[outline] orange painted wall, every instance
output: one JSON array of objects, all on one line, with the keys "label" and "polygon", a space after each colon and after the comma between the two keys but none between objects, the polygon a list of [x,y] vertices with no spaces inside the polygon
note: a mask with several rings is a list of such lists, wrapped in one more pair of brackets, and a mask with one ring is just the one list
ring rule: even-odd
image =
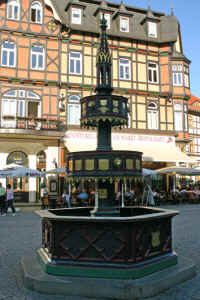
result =
[{"label": "orange painted wall", "polygon": [[168,69],[168,65],[163,65],[160,67],[161,77],[161,84],[165,83],[169,83],[169,76]]}]

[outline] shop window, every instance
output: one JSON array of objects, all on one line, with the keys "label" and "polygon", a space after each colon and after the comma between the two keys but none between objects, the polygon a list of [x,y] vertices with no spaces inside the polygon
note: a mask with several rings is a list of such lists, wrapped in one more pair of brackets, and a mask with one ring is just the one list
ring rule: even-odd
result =
[{"label": "shop window", "polygon": [[68,124],[73,125],[80,125],[81,109],[80,102],[80,98],[78,96],[74,95],[73,95],[69,97],[67,108],[67,116]]},{"label": "shop window", "polygon": [[158,127],[158,113],[157,104],[156,104],[152,102],[148,105],[147,112],[147,121],[148,129],[158,129],[159,125]]},{"label": "shop window", "polygon": [[1,48],[1,64],[2,66],[11,67],[15,67],[16,63],[16,46],[14,42],[4,41]]},{"label": "shop window", "polygon": [[44,70],[44,58],[45,54],[44,52],[44,48],[43,46],[35,45],[31,47],[31,69],[36,70]]},{"label": "shop window", "polygon": [[39,2],[36,1],[32,3],[30,12],[31,18],[31,22],[40,24],[42,23],[43,11],[42,6],[40,2]]},{"label": "shop window", "polygon": [[20,5],[18,0],[8,0],[7,7],[7,18],[13,20],[19,20],[20,10]]}]

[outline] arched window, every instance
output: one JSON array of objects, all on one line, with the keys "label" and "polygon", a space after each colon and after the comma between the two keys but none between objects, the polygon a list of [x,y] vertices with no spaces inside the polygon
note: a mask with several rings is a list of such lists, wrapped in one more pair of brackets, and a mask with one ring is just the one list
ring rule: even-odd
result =
[{"label": "arched window", "polygon": [[31,22],[37,23],[40,24],[42,23],[43,13],[43,11],[41,3],[37,1],[33,1],[35,2],[32,2],[30,14],[31,18]]},{"label": "arched window", "polygon": [[11,67],[15,67],[16,63],[16,46],[14,42],[6,41],[4,41],[1,48],[1,64],[2,66]]},{"label": "arched window", "polygon": [[153,102],[152,102],[148,104],[147,111],[147,121],[148,129],[158,129],[158,111],[157,104],[156,104]]},{"label": "arched window", "polygon": [[19,20],[20,12],[20,5],[18,0],[8,0],[7,7],[7,18],[10,19],[15,20]]},{"label": "arched window", "polygon": [[44,58],[45,54],[44,47],[40,45],[33,45],[31,48],[31,69],[38,70],[43,70],[44,68]]},{"label": "arched window", "polygon": [[80,103],[80,97],[76,95],[73,95],[69,97],[68,101],[67,118],[68,124],[73,125],[80,125],[81,110]]}]

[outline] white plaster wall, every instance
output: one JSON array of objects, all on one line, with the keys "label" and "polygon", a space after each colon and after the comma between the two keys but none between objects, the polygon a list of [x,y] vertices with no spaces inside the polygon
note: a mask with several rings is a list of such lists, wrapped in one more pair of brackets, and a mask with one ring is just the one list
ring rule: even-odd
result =
[{"label": "white plaster wall", "polygon": [[59,149],[58,147],[49,147],[47,148],[49,149],[45,150],[46,156],[46,171],[52,169],[56,168],[55,167],[54,162],[54,158],[58,165]]},{"label": "white plaster wall", "polygon": [[[30,177],[29,180],[29,202],[36,202],[36,178],[32,177]],[[36,169],[36,155],[34,154],[29,154],[28,156],[29,164],[29,168]]]},{"label": "white plaster wall", "polygon": [[[9,153],[0,153],[0,169],[4,168],[6,166],[6,162],[8,154]],[[0,178],[0,181],[5,188],[6,186],[6,178]]]}]

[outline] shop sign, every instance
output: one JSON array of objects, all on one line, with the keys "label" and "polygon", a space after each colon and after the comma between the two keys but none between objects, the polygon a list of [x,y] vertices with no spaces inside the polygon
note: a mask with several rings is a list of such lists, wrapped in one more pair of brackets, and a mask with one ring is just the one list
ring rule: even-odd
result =
[{"label": "shop sign", "polygon": [[[174,145],[175,145],[175,137],[173,136],[169,136],[145,135],[141,135],[122,133],[112,133],[112,142],[116,142],[129,144],[154,143],[170,143]],[[96,133],[92,132],[68,131],[65,136],[65,140],[66,142],[72,140],[74,141],[77,140],[80,142],[80,140],[85,143],[89,141],[96,141],[97,137]]]},{"label": "shop sign", "polygon": [[27,163],[27,155],[24,153],[20,151],[15,151],[10,154],[9,155],[7,160],[7,164],[13,163],[22,165],[26,165]]}]

